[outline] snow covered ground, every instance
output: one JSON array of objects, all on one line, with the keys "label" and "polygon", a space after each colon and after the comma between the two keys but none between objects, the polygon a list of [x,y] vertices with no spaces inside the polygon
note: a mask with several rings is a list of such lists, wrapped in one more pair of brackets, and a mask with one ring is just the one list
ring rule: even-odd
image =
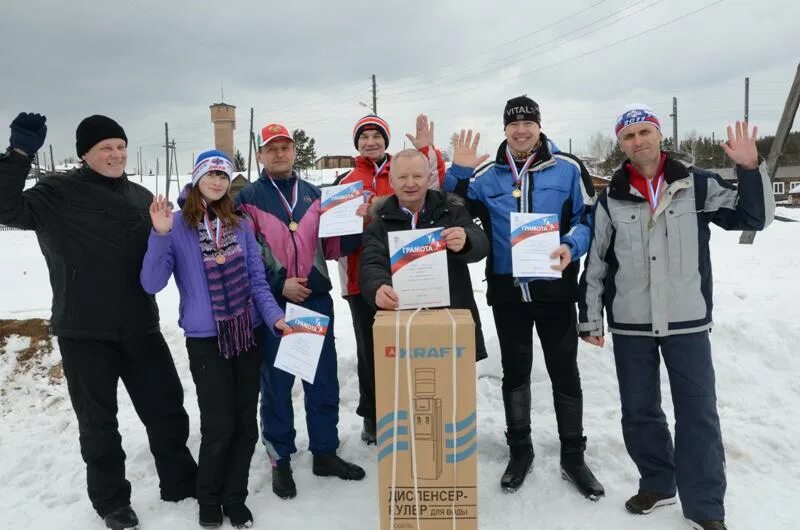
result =
[{"label": "snow covered ground", "polygon": [[[800,528],[800,408],[800,247],[800,223],[775,223],[750,246],[737,245],[739,234],[713,230],[712,253],[715,270],[715,327],[712,334],[720,412],[727,454],[728,486],[727,505],[729,527],[737,530]],[[481,528],[566,530],[589,529],[685,529],[679,507],[667,507],[643,518],[626,514],[622,503],[637,489],[637,473],[625,450],[621,435],[617,386],[610,344],[600,350],[581,343],[579,359],[585,397],[585,429],[589,438],[587,459],[606,488],[607,496],[595,504],[584,500],[558,473],[558,444],[549,383],[541,355],[535,356],[533,377],[534,469],[523,488],[515,495],[501,494],[498,483],[506,461],[499,350],[491,313],[483,303],[482,263],[473,269],[474,288],[480,302],[490,358],[479,364],[477,385],[479,424],[479,509]],[[12,337],[0,354],[0,529],[103,529],[85,494],[84,466],[79,453],[77,428],[64,381],[52,383],[46,371],[60,361],[57,349],[43,357],[39,368],[26,371],[17,366],[14,353],[27,346],[27,340]],[[377,528],[376,450],[359,442],[360,420],[355,414],[358,397],[355,346],[347,304],[335,292],[337,341],[341,389],[340,454],[365,466],[368,478],[360,483],[348,483],[312,476],[300,387],[295,387],[299,454],[293,459],[299,497],[287,502],[272,495],[269,466],[263,447],[258,446],[251,466],[249,506],[253,509],[257,528],[351,530]],[[159,501],[156,476],[145,433],[121,384],[119,418],[134,501],[143,529],[198,529],[194,501],[169,504]],[[0,231],[0,318],[49,317],[50,292],[45,264],[33,233]],[[159,297],[163,332],[171,348],[185,389],[186,406],[191,418],[190,448],[196,456],[200,441],[198,409],[181,331],[177,326],[178,293],[172,284]],[[664,383],[665,410],[672,421],[669,388]]]}]

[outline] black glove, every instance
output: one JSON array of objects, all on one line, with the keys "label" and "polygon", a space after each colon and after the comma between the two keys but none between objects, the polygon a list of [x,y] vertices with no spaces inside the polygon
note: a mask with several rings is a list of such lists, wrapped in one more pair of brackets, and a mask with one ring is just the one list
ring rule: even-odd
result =
[{"label": "black glove", "polygon": [[13,121],[10,126],[11,132],[9,144],[12,149],[20,149],[30,156],[36,153],[42,146],[45,140],[47,129],[45,116],[33,113],[20,113]]}]

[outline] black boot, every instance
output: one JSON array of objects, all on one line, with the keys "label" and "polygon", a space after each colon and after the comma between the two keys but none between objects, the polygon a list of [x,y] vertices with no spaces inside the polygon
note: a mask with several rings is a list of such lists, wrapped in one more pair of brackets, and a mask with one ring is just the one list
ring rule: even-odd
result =
[{"label": "black boot", "polygon": [[104,516],[104,521],[107,528],[114,530],[134,530],[138,528],[138,519],[135,513],[132,509],[130,505],[124,507],[118,508],[109,513]]},{"label": "black boot", "polygon": [[506,436],[510,452],[509,462],[501,478],[500,484],[503,491],[509,493],[517,491],[523,483],[527,475],[531,471],[534,457],[534,453],[530,433],[530,417],[531,403],[530,382],[510,391],[503,391],[503,397],[507,428]]},{"label": "black boot", "polygon": [[199,504],[199,526],[206,528],[217,528],[223,525],[223,513],[220,505],[216,504]]},{"label": "black boot", "polygon": [[292,471],[289,464],[279,464],[272,467],[272,488],[274,493],[279,497],[283,499],[289,499],[294,498],[297,494],[296,486],[292,476]]},{"label": "black boot", "polygon": [[376,439],[376,423],[374,419],[368,418],[363,418],[363,428],[361,434],[361,440],[365,442],[368,445],[375,445],[377,440]]},{"label": "black boot", "polygon": [[253,525],[253,517],[251,512],[243,502],[241,503],[230,504],[223,506],[223,513],[229,517],[231,525],[235,528],[239,529],[244,528],[251,528]]},{"label": "black boot", "polygon": [[362,480],[365,476],[365,471],[359,466],[348,462],[342,459],[336,454],[330,455],[314,455],[313,459],[312,472],[318,476],[335,476],[344,480]]},{"label": "black boot", "polygon": [[561,445],[561,470],[563,478],[573,483],[578,490],[586,497],[591,500],[596,501],[605,494],[604,488],[595,477],[584,461],[584,454],[586,446],[586,439],[583,435],[582,422],[583,402],[581,397],[571,397],[554,391],[554,403]]}]

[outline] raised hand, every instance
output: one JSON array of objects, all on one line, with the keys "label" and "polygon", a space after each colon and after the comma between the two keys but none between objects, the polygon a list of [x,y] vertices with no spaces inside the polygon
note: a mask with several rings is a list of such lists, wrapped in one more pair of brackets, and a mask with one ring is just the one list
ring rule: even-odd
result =
[{"label": "raised hand", "polygon": [[173,216],[172,209],[166,198],[161,195],[155,196],[154,197],[149,209],[151,219],[154,230],[159,234],[165,235],[171,231],[173,224]]},{"label": "raised hand", "polygon": [[736,121],[734,128],[728,125],[727,130],[728,141],[721,143],[721,147],[730,159],[737,164],[747,169],[755,169],[758,165],[758,155],[756,145],[756,140],[758,129],[754,126],[751,135],[749,132],[749,126],[747,122]]},{"label": "raised hand", "polygon": [[484,162],[489,158],[488,154],[477,156],[477,149],[480,138],[480,133],[476,132],[473,140],[473,132],[471,129],[466,131],[462,129],[459,133],[452,135],[453,155],[453,164],[465,167],[475,168]]},{"label": "raised hand", "polygon": [[427,146],[434,146],[434,121],[429,121],[427,116],[423,114],[417,115],[416,124],[416,135],[406,134],[407,138],[411,141],[415,148],[419,150]]},{"label": "raised hand", "polygon": [[46,117],[40,114],[32,113],[20,113],[12,122],[10,126],[11,132],[9,143],[10,147],[30,156],[37,152],[43,146],[45,139],[47,130],[46,121]]},{"label": "raised hand", "polygon": [[442,230],[442,236],[445,241],[447,249],[451,250],[453,252],[460,252],[464,247],[466,243],[466,233],[463,227],[452,227]]}]

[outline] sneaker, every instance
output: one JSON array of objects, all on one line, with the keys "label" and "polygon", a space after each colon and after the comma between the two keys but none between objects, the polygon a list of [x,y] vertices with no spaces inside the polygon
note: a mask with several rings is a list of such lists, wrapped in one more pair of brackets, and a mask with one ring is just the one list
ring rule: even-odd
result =
[{"label": "sneaker", "polygon": [[130,505],[118,508],[104,516],[104,520],[106,527],[112,530],[134,530],[138,529],[138,519],[135,513],[132,509]]},{"label": "sneaker", "polygon": [[290,499],[296,497],[297,494],[296,485],[293,479],[291,467],[288,465],[277,465],[272,467],[272,487],[273,491],[279,498],[286,499]]},{"label": "sneaker", "polygon": [[365,418],[363,420],[363,428],[361,434],[361,440],[368,445],[375,445],[377,441],[376,434],[376,425],[374,420]]},{"label": "sneaker", "polygon": [[220,505],[214,504],[199,504],[199,526],[206,528],[217,528],[221,526],[223,522],[223,517]]},{"label": "sneaker", "polygon": [[335,476],[344,480],[362,480],[365,476],[365,471],[359,466],[348,462],[342,459],[336,454],[314,456],[312,470],[315,475],[320,476]]},{"label": "sneaker", "polygon": [[727,530],[727,526],[725,525],[724,521],[720,520],[708,520],[698,521],[687,519],[691,527],[696,530]]},{"label": "sneaker", "polygon": [[251,512],[244,503],[236,503],[223,506],[223,513],[230,518],[231,525],[235,528],[251,528],[253,525],[253,517]]},{"label": "sneaker", "polygon": [[640,492],[635,495],[626,501],[625,506],[628,512],[635,514],[648,514],[658,507],[675,504],[677,501],[675,494],[666,494],[650,492]]}]

